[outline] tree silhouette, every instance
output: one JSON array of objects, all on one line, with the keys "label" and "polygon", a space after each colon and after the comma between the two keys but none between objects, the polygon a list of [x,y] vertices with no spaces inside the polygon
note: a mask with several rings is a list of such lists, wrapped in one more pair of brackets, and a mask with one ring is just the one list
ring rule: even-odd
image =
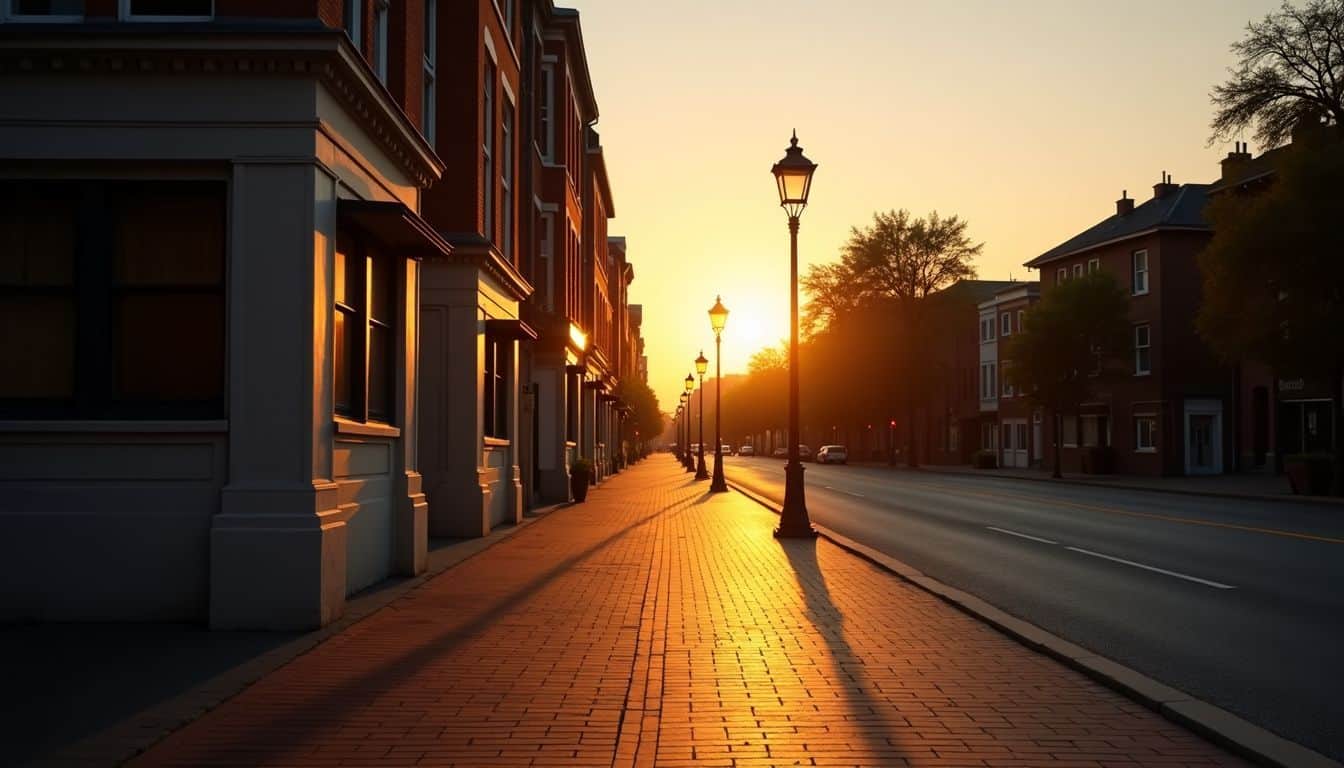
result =
[{"label": "tree silhouette", "polygon": [[1210,97],[1216,109],[1210,141],[1232,137],[1254,125],[1256,140],[1266,147],[1276,147],[1288,139],[1303,114],[1324,116],[1344,138],[1344,0],[1311,0],[1300,10],[1286,1],[1277,13],[1266,15],[1262,21],[1248,23],[1245,37],[1231,46],[1239,61],[1226,82],[1215,87]]},{"label": "tree silhouette", "polygon": [[1097,272],[1065,282],[1047,291],[1041,300],[1026,310],[1022,330],[1006,340],[1004,359],[1013,362],[1004,374],[1017,390],[1026,394],[1035,403],[1052,411],[1055,416],[1053,477],[1061,477],[1060,439],[1063,412],[1075,410],[1087,398],[1096,380],[1115,369],[1110,363],[1125,358],[1129,343],[1128,298],[1125,292],[1107,272]]}]

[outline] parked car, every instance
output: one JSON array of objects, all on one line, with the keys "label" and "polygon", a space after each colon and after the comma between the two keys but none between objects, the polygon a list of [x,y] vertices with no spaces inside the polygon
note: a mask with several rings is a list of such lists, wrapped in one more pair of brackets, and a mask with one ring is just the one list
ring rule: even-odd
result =
[{"label": "parked car", "polygon": [[812,450],[806,445],[800,444],[798,447],[799,459],[802,461],[807,461],[812,460]]},{"label": "parked car", "polygon": [[773,450],[772,456],[776,458],[787,458],[788,452],[786,448],[782,447],[779,447]]},{"label": "parked car", "polygon": [[824,445],[818,452],[816,456],[816,462],[820,464],[847,464],[847,450],[845,446],[839,445]]},{"label": "parked car", "polygon": [[754,456],[754,446],[750,445],[743,445],[738,448],[737,453],[738,456]]},{"label": "parked car", "polygon": [[724,443],[721,447],[721,453],[726,456],[733,455],[734,452],[732,446]]}]

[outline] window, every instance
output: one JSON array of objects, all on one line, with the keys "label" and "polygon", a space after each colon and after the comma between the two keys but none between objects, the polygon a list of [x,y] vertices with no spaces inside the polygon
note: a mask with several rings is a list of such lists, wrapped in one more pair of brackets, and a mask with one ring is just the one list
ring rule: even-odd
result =
[{"label": "window", "polygon": [[542,72],[538,113],[538,148],[544,161],[554,162],[554,143],[555,67],[553,63],[547,62],[542,65]]},{"label": "window", "polygon": [[506,260],[512,261],[513,250],[514,198],[512,192],[513,169],[514,161],[513,144],[514,106],[505,100],[501,117],[500,208],[501,214],[502,242],[501,251]]},{"label": "window", "polygon": [[1062,419],[1062,427],[1061,442],[1064,447],[1076,447],[1078,440],[1078,425],[1077,418],[1073,415],[1064,415]]},{"label": "window", "polygon": [[361,34],[362,30],[363,5],[362,0],[344,0],[343,7],[343,20],[345,31],[357,50],[363,50]]},{"label": "window", "polygon": [[992,317],[983,317],[980,323],[980,336],[981,342],[993,341],[995,337],[994,321]]},{"label": "window", "polygon": [[1099,258],[1090,258],[1087,264],[1087,273],[1090,274],[1100,271],[1100,262]]},{"label": "window", "polygon": [[1151,415],[1135,416],[1135,451],[1140,452],[1156,452],[1157,444],[1157,422],[1155,417]]},{"label": "window", "polygon": [[1006,398],[1010,398],[1014,396],[1014,388],[1008,371],[1010,367],[1010,362],[1005,362],[1001,364],[1001,395]]},{"label": "window", "polygon": [[1013,429],[1011,424],[1005,424],[1000,427],[1002,449],[1007,450],[1012,450],[1013,446]]},{"label": "window", "polygon": [[374,13],[373,41],[373,49],[371,59],[376,75],[381,82],[386,83],[388,75],[388,12],[389,0],[375,0]]},{"label": "window", "polygon": [[1148,255],[1146,250],[1139,250],[1132,253],[1132,294],[1137,295],[1147,294],[1149,290],[1149,276]]},{"label": "window", "polygon": [[1066,267],[1058,267],[1056,274],[1056,285],[1061,284],[1067,280],[1068,275],[1068,271]]},{"label": "window", "polygon": [[1008,312],[1001,313],[1000,324],[1000,336],[1009,336],[1012,332],[1012,315]]},{"label": "window", "polygon": [[981,363],[981,377],[980,398],[983,400],[994,400],[997,390],[996,363]]},{"label": "window", "polygon": [[1017,328],[1019,333],[1022,332],[1024,325],[1024,316],[1025,314],[1024,310],[1017,310],[1016,315]]},{"label": "window", "polygon": [[224,341],[225,185],[217,182],[0,181],[0,371],[0,412],[15,418],[218,418],[224,415]]},{"label": "window", "polygon": [[550,311],[554,310],[554,256],[555,214],[551,212],[543,212],[540,217],[539,267],[534,277],[538,282],[538,294],[543,309]]},{"label": "window", "polygon": [[483,233],[486,238],[493,241],[494,237],[494,221],[493,217],[494,197],[494,176],[493,159],[494,137],[494,100],[495,66],[487,57],[483,82],[482,167],[481,183],[483,212]]},{"label": "window", "polygon": [[437,102],[436,85],[437,50],[437,17],[436,0],[425,0],[424,14],[423,67],[422,81],[423,85],[422,116],[421,127],[428,144],[434,148],[436,140],[436,106]]},{"label": "window", "polygon": [[1134,376],[1151,374],[1151,334],[1149,324],[1134,326]]},{"label": "window", "polygon": [[[214,15],[213,0],[120,0],[120,15],[121,19],[149,21],[186,21],[209,20]],[[26,5],[28,0],[18,0],[18,5]]]},{"label": "window", "polygon": [[334,408],[336,413],[357,421],[392,422],[395,342],[396,280],[394,273],[395,259],[377,251],[370,242],[352,232],[340,232],[338,236],[334,268],[334,295],[333,322]]},{"label": "window", "polygon": [[82,21],[85,13],[85,0],[0,0],[0,20],[53,22],[62,21]]},{"label": "window", "polygon": [[509,412],[508,371],[513,345],[512,339],[502,339],[488,333],[485,338],[485,361],[483,375],[484,415],[484,430],[485,436],[498,439],[509,439],[508,418]]},{"label": "window", "polygon": [[1086,447],[1104,447],[1109,445],[1110,441],[1108,418],[1102,415],[1085,415],[1081,417],[1082,433],[1082,445]]},{"label": "window", "polygon": [[1073,278],[1081,278],[1084,273],[1084,268],[1083,264],[1079,263],[1073,265]]}]

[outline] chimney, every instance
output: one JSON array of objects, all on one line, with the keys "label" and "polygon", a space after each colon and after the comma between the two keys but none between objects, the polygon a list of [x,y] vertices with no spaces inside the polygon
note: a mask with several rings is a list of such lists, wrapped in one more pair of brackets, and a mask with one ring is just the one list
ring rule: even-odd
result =
[{"label": "chimney", "polygon": [[1179,189],[1179,185],[1172,183],[1170,175],[1163,171],[1161,182],[1153,186],[1154,199],[1161,199],[1165,197],[1169,194]]},{"label": "chimney", "polygon": [[1238,141],[1234,146],[1234,151],[1228,153],[1227,157],[1221,161],[1221,180],[1225,182],[1232,180],[1239,176],[1242,168],[1252,159],[1247,143]]},{"label": "chimney", "polygon": [[1134,211],[1134,200],[1127,197],[1127,190],[1122,190],[1122,198],[1116,201],[1116,211],[1117,215],[1122,217],[1128,215]]}]

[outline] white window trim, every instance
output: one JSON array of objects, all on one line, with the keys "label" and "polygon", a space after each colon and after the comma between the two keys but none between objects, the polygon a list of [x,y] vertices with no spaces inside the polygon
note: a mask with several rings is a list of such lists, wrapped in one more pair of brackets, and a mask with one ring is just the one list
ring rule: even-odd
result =
[{"label": "white window trim", "polygon": [[[1156,453],[1157,449],[1156,442],[1153,437],[1157,430],[1157,421],[1156,414],[1150,413],[1137,413],[1133,415],[1134,425],[1134,443],[1135,447],[1134,452],[1139,453]],[[1139,423],[1141,420],[1152,421],[1152,426],[1149,436],[1151,445],[1147,447],[1140,446],[1140,438]]]},{"label": "white window trim", "polygon": [[437,60],[437,0],[425,0],[425,38],[426,42],[422,64],[422,86],[426,95],[422,108],[422,125],[427,142],[432,149],[436,145],[435,136],[437,128],[437,80],[436,76]]},{"label": "white window trim", "polygon": [[1016,315],[1017,329],[1019,333],[1022,331],[1023,326],[1024,316],[1025,310],[1020,309],[1016,311]]},{"label": "white window trim", "polygon": [[213,20],[215,13],[213,0],[211,2],[211,12],[207,15],[177,15],[173,16],[161,15],[136,15],[131,12],[132,0],[119,0],[118,15],[119,20],[126,21],[169,22],[188,22]]},{"label": "white window trim", "polygon": [[1000,337],[1012,336],[1012,314],[1009,312],[1004,312],[1000,314],[1000,326],[999,333]]},{"label": "white window trim", "polygon": [[1087,273],[1091,274],[1100,270],[1100,262],[1099,258],[1090,258],[1087,263]]},{"label": "white window trim", "polygon": [[556,210],[543,210],[541,214],[541,235],[538,248],[540,258],[543,263],[542,269],[544,273],[541,279],[541,296],[543,303],[543,309],[554,312],[555,306],[554,297],[556,252],[555,245],[556,230],[555,226]]},{"label": "white window trim", "polygon": [[555,142],[557,113],[555,96],[556,70],[554,57],[543,58],[542,71],[542,96],[543,102],[547,107],[545,129],[542,135],[538,137],[541,143],[538,148],[544,162],[551,163],[555,162]]},{"label": "white window trim", "polygon": [[1074,278],[1081,278],[1084,273],[1084,266],[1081,262],[1073,265],[1072,272]]},{"label": "white window trim", "polygon": [[1056,272],[1056,285],[1062,284],[1064,282],[1068,280],[1068,271],[1067,267],[1059,267]]},{"label": "white window trim", "polygon": [[[1150,287],[1150,266],[1148,256],[1148,252],[1145,248],[1132,252],[1131,257],[1131,287],[1132,295],[1145,295],[1149,293]],[[1143,287],[1140,291],[1137,284],[1138,282],[1137,278],[1139,274],[1143,274]],[[1138,264],[1138,255],[1143,254],[1143,269],[1139,271]]]},{"label": "white window trim", "polygon": [[[1138,377],[1151,375],[1152,371],[1152,332],[1150,324],[1140,324],[1134,326],[1134,376]],[[1148,368],[1140,370],[1139,364],[1140,358],[1140,349],[1148,349]],[[1140,346],[1138,342],[1139,338],[1139,328],[1147,329],[1147,344]]]},{"label": "white window trim", "polygon": [[16,12],[12,9],[18,0],[0,0],[0,22],[33,23],[79,23],[84,21],[85,16],[81,14],[22,14]]},{"label": "white window trim", "polygon": [[388,45],[388,33],[390,9],[390,0],[374,0],[374,31],[375,61],[373,62],[376,75],[379,81],[386,84],[389,70]]}]

